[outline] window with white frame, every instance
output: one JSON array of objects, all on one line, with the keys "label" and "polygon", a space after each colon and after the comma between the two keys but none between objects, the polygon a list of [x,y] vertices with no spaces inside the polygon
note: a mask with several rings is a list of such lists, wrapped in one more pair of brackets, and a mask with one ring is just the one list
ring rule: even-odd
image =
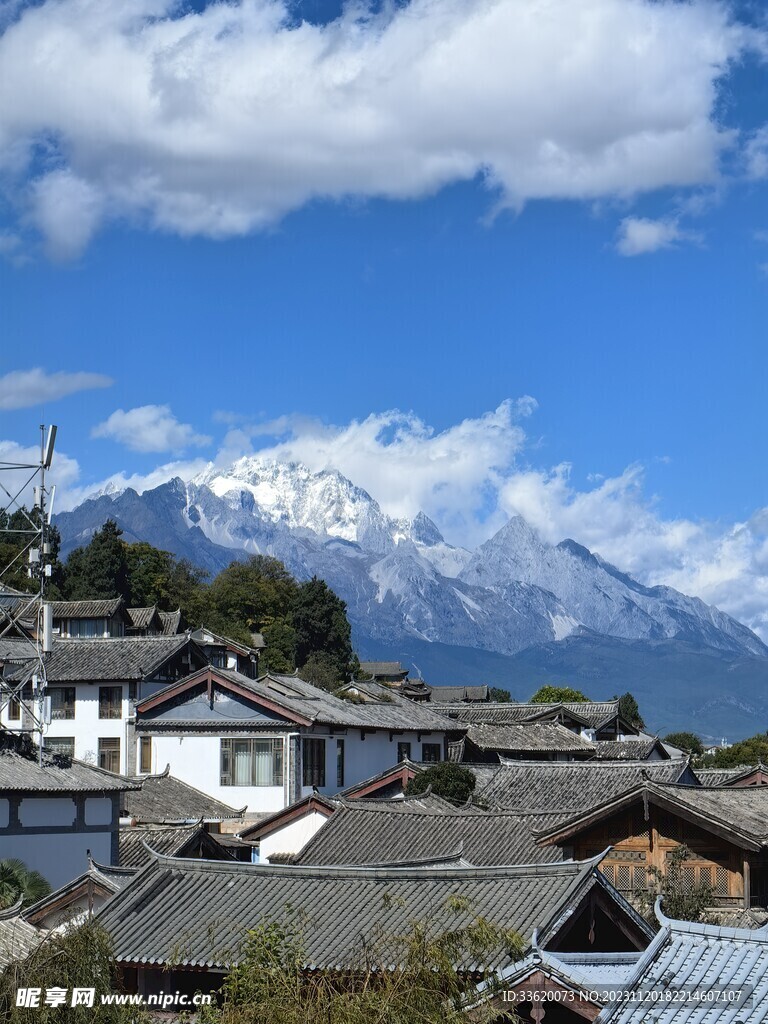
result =
[{"label": "window with white frame", "polygon": [[283,739],[270,737],[249,739],[222,739],[220,759],[220,785],[225,786],[283,786]]}]

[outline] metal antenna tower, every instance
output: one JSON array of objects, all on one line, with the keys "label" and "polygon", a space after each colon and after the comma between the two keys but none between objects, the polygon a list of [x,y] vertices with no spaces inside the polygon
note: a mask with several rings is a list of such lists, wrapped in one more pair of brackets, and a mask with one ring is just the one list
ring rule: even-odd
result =
[{"label": "metal antenna tower", "polygon": [[[32,661],[35,666],[32,675],[32,701],[24,700],[24,692],[29,683],[28,672],[19,681],[10,681],[0,672],[0,712],[13,703],[20,709],[19,731],[38,732],[41,760],[44,727],[50,720],[50,704],[46,697],[46,657],[52,646],[52,607],[45,602],[45,588],[52,571],[49,533],[55,496],[55,486],[48,488],[45,476],[52,463],[57,427],[40,425],[40,461],[28,462],[0,461],[0,542],[6,541],[13,550],[7,559],[0,559],[0,642],[16,639],[19,651],[14,660]],[[24,591],[11,587],[8,582],[25,567],[30,584]],[[31,487],[34,496],[31,510],[26,509],[24,499]]]}]

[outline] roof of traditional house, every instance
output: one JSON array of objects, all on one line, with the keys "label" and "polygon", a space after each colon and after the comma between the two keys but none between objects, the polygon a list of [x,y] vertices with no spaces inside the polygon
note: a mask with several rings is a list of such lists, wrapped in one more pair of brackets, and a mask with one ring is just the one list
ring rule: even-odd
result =
[{"label": "roof of traditional house", "polygon": [[145,629],[153,625],[162,632],[163,624],[156,605],[146,607],[126,608],[126,615],[128,619],[130,627],[134,629]]},{"label": "roof of traditional house", "polygon": [[22,898],[17,903],[10,907],[0,911],[0,969],[4,968],[14,961],[22,960],[34,950],[44,938],[46,933],[33,926],[21,915]]},{"label": "roof of traditional house", "polygon": [[768,767],[760,762],[755,765],[743,765],[727,768],[694,768],[694,773],[704,786],[711,787],[729,786],[736,785],[752,776],[762,772],[768,774]]},{"label": "roof of traditional house", "polygon": [[[616,1001],[603,1009],[597,1019],[600,1024],[634,1024],[640,1019],[659,1024],[764,1024],[768,1019],[768,927],[752,930],[674,920],[665,917],[657,907],[656,913],[662,927],[646,950]],[[683,995],[677,999],[663,996],[677,991]],[[646,1000],[639,999],[641,991],[649,992]]]},{"label": "roof of traditional house", "polygon": [[565,762],[509,760],[502,758],[500,767],[493,774],[488,783],[476,789],[475,793],[489,808],[513,810],[533,814],[561,812],[561,817],[570,812],[574,814],[602,803],[612,796],[625,793],[642,783],[646,778],[661,782],[676,782],[693,779],[687,759],[650,762],[569,761]]},{"label": "roof of traditional house", "polygon": [[454,703],[488,701],[489,695],[489,686],[484,684],[476,685],[458,685],[430,686],[430,702],[436,703],[450,704]]},{"label": "roof of traditional house", "polygon": [[387,677],[399,677],[404,679],[408,675],[409,670],[403,667],[399,661],[365,661],[360,663],[360,667],[363,673],[369,675],[376,677],[386,676]]},{"label": "roof of traditional house", "polygon": [[585,726],[598,729],[616,718],[620,718],[619,701],[598,702],[539,703],[491,702],[465,703],[458,706],[449,704],[434,706],[450,716],[469,724],[513,725],[514,724],[566,719]]},{"label": "roof of traditional house", "polygon": [[[231,669],[206,667],[137,703],[138,727],[150,725],[154,729],[163,724],[201,726],[210,725],[220,730],[227,721],[241,724],[249,715],[249,707],[256,705],[268,711],[272,718],[261,716],[258,728],[281,727],[286,720],[306,726],[316,723],[334,726],[367,729],[414,730],[443,732],[461,728],[433,711],[429,706],[409,701],[387,687],[374,682],[354,682],[343,688],[348,700],[302,680],[296,675],[266,674],[255,681]],[[228,702],[218,702],[214,716],[211,712],[209,690],[213,686],[228,695]]]},{"label": "roof of traditional house", "polygon": [[39,926],[46,918],[60,910],[65,918],[67,909],[82,895],[95,891],[108,898],[113,895],[129,882],[136,872],[137,868],[102,865],[90,859],[88,869],[83,873],[23,910],[22,915],[29,923]]},{"label": "roof of traditional house", "polygon": [[339,804],[336,799],[326,797],[318,793],[312,793],[307,796],[272,814],[267,815],[241,829],[237,834],[240,839],[253,843],[287,826],[292,822],[308,815],[318,813],[327,818],[333,814]]},{"label": "roof of traditional house", "polygon": [[[149,679],[167,662],[189,645],[200,665],[206,661],[204,655],[185,634],[171,636],[127,637],[90,639],[54,639],[51,655],[46,658],[46,675],[49,683],[89,681],[129,681]],[[12,679],[20,680],[35,671],[36,661],[27,661],[24,665],[5,673]]]},{"label": "roof of traditional house", "polygon": [[594,744],[596,760],[629,760],[636,761],[649,760],[654,753],[659,754],[659,759],[668,760],[671,756],[662,742],[656,737],[634,739],[607,741],[596,740]]},{"label": "roof of traditional house", "polygon": [[606,793],[600,802],[560,821],[551,828],[541,831],[540,840],[546,842],[559,842],[612,815],[618,810],[639,801],[649,802],[678,815],[712,833],[720,836],[735,845],[746,849],[759,850],[768,848],[768,787],[707,787],[675,784],[646,780],[624,792]]},{"label": "roof of traditional house", "polygon": [[200,821],[191,824],[177,825],[138,825],[120,828],[119,837],[119,858],[121,866],[139,868],[150,862],[154,854],[183,857],[188,856],[205,856],[211,859],[228,859],[228,855],[222,846],[216,843]]},{"label": "roof of traditional house", "polygon": [[[306,969],[342,969],[360,966],[364,947],[369,950],[378,937],[410,936],[414,921],[424,921],[434,936],[469,926],[481,917],[493,926],[514,930],[528,943],[535,928],[542,947],[573,921],[573,912],[593,897],[608,900],[638,934],[650,938],[651,930],[608,883],[598,868],[599,858],[581,862],[562,862],[521,866],[427,868],[275,866],[155,857],[96,917],[110,934],[118,963],[221,969],[237,962],[247,931],[269,920],[295,926],[302,942]],[[515,956],[500,948],[482,962],[463,960],[456,968],[471,971],[507,966]]]},{"label": "roof of traditional house", "polygon": [[110,792],[134,789],[138,786],[132,779],[110,772],[90,764],[43,750],[41,761],[39,749],[26,734],[14,734],[0,729],[0,791],[49,793],[56,792]]},{"label": "roof of traditional house", "polygon": [[123,597],[108,599],[61,601],[51,602],[53,619],[86,618],[111,618],[121,610],[125,611]]},{"label": "roof of traditional house", "polygon": [[158,610],[158,615],[163,627],[163,635],[173,635],[180,632],[182,615],[180,608],[173,611],[168,611]]},{"label": "roof of traditional house", "polygon": [[175,823],[197,821],[218,821],[242,817],[245,808],[235,809],[180,780],[170,774],[170,764],[163,773],[136,777],[132,780],[138,785],[122,799],[123,815],[139,823]]},{"label": "roof of traditional house", "polygon": [[471,805],[457,807],[433,797],[427,801],[422,796],[386,801],[343,801],[295,857],[293,863],[322,865],[367,864],[461,857],[471,865],[526,864],[550,862],[560,857],[556,848],[538,846],[531,832],[546,825],[547,818],[533,817],[507,812],[488,812]]},{"label": "roof of traditional house", "polygon": [[557,723],[542,723],[507,725],[502,726],[482,723],[470,725],[467,730],[468,746],[473,745],[482,751],[515,752],[545,752],[593,755],[595,751],[595,744]]}]

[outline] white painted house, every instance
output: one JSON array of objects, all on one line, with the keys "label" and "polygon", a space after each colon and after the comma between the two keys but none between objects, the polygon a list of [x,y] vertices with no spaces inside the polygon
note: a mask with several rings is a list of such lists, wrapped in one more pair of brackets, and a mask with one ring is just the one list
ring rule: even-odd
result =
[{"label": "white painted house", "polygon": [[230,670],[207,667],[136,703],[139,772],[156,772],[169,763],[174,776],[230,805],[247,805],[247,812],[275,812],[314,792],[331,794],[374,775],[406,758],[427,762],[446,760],[448,740],[460,735],[464,729],[424,705],[412,702],[373,682],[348,684],[344,697],[332,694],[293,676],[267,674],[255,680]]},{"label": "white painted house", "polygon": [[[205,653],[185,634],[166,636],[126,637],[102,637],[95,639],[55,639],[51,653],[45,656],[46,692],[51,704],[51,721],[44,729],[44,745],[47,750],[96,764],[105,770],[132,775],[138,767],[135,761],[134,707],[138,700],[165,687],[172,682],[207,664]],[[13,699],[1,709],[0,726],[12,732],[29,731],[32,727],[29,713],[33,697],[31,676],[39,671],[37,660],[30,660],[30,645],[22,640],[5,640],[0,651],[5,678],[13,683],[26,682],[21,700]]]},{"label": "white painted house", "polygon": [[44,752],[41,763],[39,750],[27,736],[17,736],[0,731],[0,857],[18,858],[29,868],[40,872],[55,889],[81,874],[89,855],[105,864],[118,864],[118,835],[122,793],[138,785],[130,780],[92,766]]}]

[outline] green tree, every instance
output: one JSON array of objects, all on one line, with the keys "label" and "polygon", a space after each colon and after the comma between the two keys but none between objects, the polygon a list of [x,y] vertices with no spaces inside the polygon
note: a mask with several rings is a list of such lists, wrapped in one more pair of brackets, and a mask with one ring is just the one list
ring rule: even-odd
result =
[{"label": "green tree", "polygon": [[121,540],[122,531],[115,521],[107,520],[102,528],[96,532],[88,545],[74,550],[70,553],[65,569],[65,596],[71,600],[106,599],[121,597],[128,602],[130,598],[129,568],[126,544]]},{"label": "green tree", "polygon": [[[362,1020],[381,1024],[464,1024],[467,1018],[464,1006],[467,1002],[479,1004],[471,1013],[474,1024],[487,1024],[498,1019],[499,1008],[477,998],[477,980],[456,971],[457,963],[492,964],[505,952],[513,959],[521,955],[523,945],[518,934],[496,927],[477,916],[467,925],[467,899],[458,896],[447,899],[445,910],[455,916],[456,926],[436,934],[427,924],[415,923],[407,935],[389,935],[381,929],[360,945],[359,962],[348,973],[331,970],[304,970],[307,961],[301,928],[268,921],[248,933],[242,957],[230,971],[223,987],[221,1004],[201,1009],[200,1024],[306,1024],[317,1021],[326,1024],[359,1024]],[[475,974],[494,975],[490,967]],[[492,982],[484,995],[493,994]],[[382,912],[388,907],[384,896]]]},{"label": "green tree", "polygon": [[686,731],[679,731],[668,734],[664,737],[664,741],[669,743],[674,746],[687,751],[697,756],[703,755],[704,751],[703,744],[699,736],[692,732]]},{"label": "green tree", "polygon": [[[33,951],[23,959],[10,962],[0,975],[0,1019],[6,1024],[29,1024],[31,1015],[38,1024],[151,1024],[141,1008],[101,1003],[101,996],[119,990],[110,940],[106,932],[92,921],[76,927],[71,926],[62,931],[50,931]],[[43,1004],[33,1011],[16,1005],[16,994],[19,987],[36,987],[44,993],[49,988],[95,988],[94,1006],[47,1006]]]},{"label": "green tree", "polygon": [[511,701],[511,692],[505,689],[497,687],[489,687],[489,697],[492,702],[507,703]]},{"label": "green tree", "polygon": [[299,670],[299,676],[304,680],[327,691],[335,691],[345,680],[339,677],[336,659],[330,654],[324,651],[317,651],[312,653],[304,664]]},{"label": "green tree", "polygon": [[641,912],[651,923],[655,923],[654,907],[656,898],[660,895],[662,899],[662,912],[670,918],[689,921],[708,921],[706,909],[712,905],[714,890],[712,886],[705,883],[692,884],[685,870],[685,863],[693,855],[688,847],[682,843],[668,854],[665,872],[654,866],[648,869],[650,887],[646,890],[640,890],[635,894]]},{"label": "green tree", "polygon": [[408,784],[406,791],[407,795],[416,795],[424,792],[430,787],[434,794],[459,805],[465,804],[473,793],[476,785],[476,778],[473,772],[464,766],[451,762],[440,762],[417,774]]},{"label": "green tree", "polygon": [[261,668],[265,671],[270,671],[278,673],[289,673],[295,670],[296,632],[292,625],[284,618],[277,618],[266,625],[261,630],[266,646],[260,660]]},{"label": "green tree", "polygon": [[530,703],[580,703],[589,702],[590,698],[586,696],[580,691],[567,686],[545,685],[538,689],[530,699]]},{"label": "green tree", "polygon": [[265,626],[278,617],[288,621],[297,589],[297,583],[280,561],[270,556],[256,555],[244,562],[234,561],[214,578],[209,589],[209,603],[210,619],[207,624],[211,628],[248,643],[252,632],[263,632]]},{"label": "green tree", "polygon": [[339,682],[349,678],[355,670],[351,640],[351,628],[346,615],[346,605],[328,586],[323,580],[315,577],[299,585],[292,609],[292,623],[296,633],[296,663],[300,668],[307,663],[311,655],[322,652],[332,660],[334,671]]},{"label": "green tree", "polygon": [[[28,576],[29,552],[37,543],[33,532],[40,523],[40,513],[38,508],[29,509],[23,507],[10,512],[0,509],[0,573],[0,584],[25,592],[36,592],[39,583]],[[51,576],[46,579],[45,595],[53,600],[61,596],[63,568],[59,560],[60,536],[58,529],[53,526],[48,528],[46,536],[51,550],[46,560],[51,566]]]},{"label": "green tree", "polygon": [[52,888],[40,872],[28,868],[21,860],[14,858],[0,860],[0,909],[11,907],[23,896],[23,907],[29,906],[50,893]]},{"label": "green tree", "polygon": [[768,764],[768,733],[761,733],[725,748],[719,748],[711,757],[707,758],[707,764],[717,767],[727,768],[742,765],[754,765],[760,762]]},{"label": "green tree", "polygon": [[614,695],[612,700],[618,700],[619,704],[619,713],[624,720],[638,729],[641,730],[645,728],[645,724],[640,712],[638,704],[635,698],[629,691],[621,696]]}]

